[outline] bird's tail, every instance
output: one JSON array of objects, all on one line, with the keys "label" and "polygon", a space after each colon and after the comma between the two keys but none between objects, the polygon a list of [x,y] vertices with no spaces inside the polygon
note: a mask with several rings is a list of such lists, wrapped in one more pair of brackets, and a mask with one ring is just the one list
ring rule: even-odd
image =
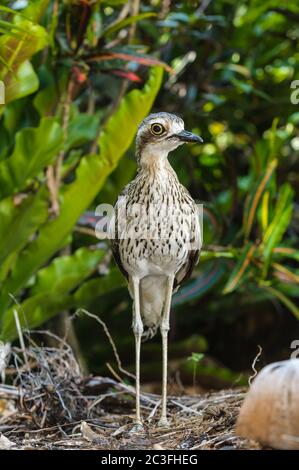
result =
[{"label": "bird's tail", "polygon": [[[166,297],[167,279],[161,276],[147,276],[140,281],[140,308],[143,324],[145,328],[144,332],[142,336],[144,340],[151,338],[155,335],[161,323],[163,309]],[[130,291],[132,296],[132,289],[130,285]]]}]

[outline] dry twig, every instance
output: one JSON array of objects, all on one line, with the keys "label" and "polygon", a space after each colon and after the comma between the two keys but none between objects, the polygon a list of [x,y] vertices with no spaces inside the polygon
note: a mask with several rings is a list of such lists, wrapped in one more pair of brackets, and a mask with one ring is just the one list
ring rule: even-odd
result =
[{"label": "dry twig", "polygon": [[258,347],[259,350],[256,356],[253,361],[252,365],[252,369],[254,373],[254,374],[249,377],[248,382],[248,383],[250,387],[253,380],[256,376],[258,373],[258,372],[255,367],[262,353],[262,348],[259,344]]}]

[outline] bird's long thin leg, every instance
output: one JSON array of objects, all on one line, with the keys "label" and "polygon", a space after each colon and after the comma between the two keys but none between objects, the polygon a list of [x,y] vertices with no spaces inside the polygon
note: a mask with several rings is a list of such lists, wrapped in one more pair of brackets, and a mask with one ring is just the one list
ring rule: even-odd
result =
[{"label": "bird's long thin leg", "polygon": [[169,276],[167,280],[167,287],[166,298],[163,313],[160,329],[162,338],[162,347],[163,361],[162,368],[163,366],[162,389],[162,404],[161,417],[159,421],[159,426],[168,426],[169,424],[167,418],[166,408],[167,402],[167,372],[168,350],[168,332],[170,327],[169,322],[171,303],[172,294],[173,288],[174,276]]},{"label": "bird's long thin leg", "polygon": [[142,425],[141,415],[140,410],[140,356],[141,342],[141,338],[143,331],[143,326],[140,313],[140,304],[139,281],[135,276],[132,280],[133,286],[134,301],[133,318],[133,330],[135,338],[135,348],[136,370],[136,425]]}]

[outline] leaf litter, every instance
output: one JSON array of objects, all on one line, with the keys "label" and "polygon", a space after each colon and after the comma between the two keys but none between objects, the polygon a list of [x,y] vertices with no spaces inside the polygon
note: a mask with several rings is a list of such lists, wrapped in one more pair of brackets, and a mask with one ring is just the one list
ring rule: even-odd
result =
[{"label": "leaf litter", "polygon": [[[239,410],[245,396],[246,389],[231,389],[197,395],[169,396],[168,401],[168,411],[171,427],[163,429],[157,426],[160,408],[160,396],[150,393],[141,393],[141,406],[144,419],[144,431],[136,433],[131,432],[134,424],[135,390],[128,382],[128,378],[116,380],[108,377],[84,376],[70,346],[62,339],[55,337],[59,342],[56,348],[37,345],[30,334],[26,334],[26,347],[10,347],[10,359],[5,369],[5,375],[9,384],[0,384],[0,447],[8,449],[107,449],[111,450],[140,449],[180,449],[184,450],[207,449],[260,449],[259,444],[239,437],[235,434],[234,427]],[[56,336],[48,331],[38,331],[33,334]]]}]

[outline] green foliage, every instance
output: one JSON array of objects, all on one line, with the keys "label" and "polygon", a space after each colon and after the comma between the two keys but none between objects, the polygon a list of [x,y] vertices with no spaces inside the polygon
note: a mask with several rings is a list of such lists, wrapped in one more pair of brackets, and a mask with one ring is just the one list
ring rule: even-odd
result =
[{"label": "green foliage", "polygon": [[[177,154],[174,163],[182,181],[188,186],[193,196],[199,200],[212,202],[214,216],[220,228],[221,235],[215,233],[213,240],[205,236],[206,228],[204,223],[204,247],[196,278],[176,295],[174,304],[179,305],[188,297],[192,303],[210,293],[210,304],[200,303],[199,309],[204,308],[202,316],[207,318],[214,305],[221,305],[222,294],[230,294],[232,304],[237,303],[250,291],[254,299],[261,294],[267,298],[275,297],[298,317],[296,302],[298,295],[298,216],[295,202],[298,197],[298,131],[296,127],[296,110],[290,99],[292,80],[296,79],[299,70],[295,45],[298,41],[296,30],[299,8],[293,0],[283,7],[274,0],[229,3],[218,0],[206,8],[193,8],[185,2],[168,11],[160,24],[162,32],[158,45],[170,44],[167,53],[174,72],[161,98],[162,108],[177,109],[184,116],[186,127],[195,130],[204,137],[204,146],[189,149],[189,161],[186,148]],[[148,32],[153,39],[159,28],[148,28]],[[219,316],[224,314],[219,306]]]},{"label": "green foliage", "polygon": [[204,357],[204,354],[202,353],[195,353],[193,352],[191,356],[187,359],[193,362],[195,364],[199,363]]},{"label": "green foliage", "polygon": [[12,155],[4,160],[0,164],[0,198],[3,198],[21,190],[26,188],[26,185],[32,181],[42,170],[54,160],[62,146],[63,141],[63,137],[61,128],[54,118],[45,118],[41,120],[40,125],[36,128],[25,128],[15,135],[15,147]]},{"label": "green foliage", "polygon": [[99,263],[103,258],[105,254],[105,250],[102,249],[92,250],[86,247],[79,249],[71,256],[62,256],[56,259],[48,266],[39,270],[36,278],[36,282],[30,292],[34,295],[40,293],[51,294],[51,290],[55,290],[57,296],[65,291],[67,292],[71,290],[79,284],[81,280],[89,276],[96,268]]},{"label": "green foliage", "polygon": [[263,253],[265,263],[264,270],[264,274],[266,275],[271,262],[271,257],[272,257],[274,248],[278,246],[282,239],[290,223],[293,210],[293,204],[294,192],[290,184],[286,183],[279,189],[277,201],[274,208],[272,220],[266,228],[262,243]]},{"label": "green foliage", "polygon": [[229,278],[223,292],[224,294],[231,292],[236,289],[239,284],[240,284],[241,280],[244,280],[245,275],[251,260],[254,254],[255,246],[251,243],[247,243],[241,253],[234,269],[229,277]]},{"label": "green foliage", "polygon": [[202,360],[204,358],[204,354],[202,353],[196,353],[192,352],[192,354],[189,358],[188,356],[188,360],[192,362],[193,366],[193,386],[195,386],[196,376],[197,369],[198,365]]},{"label": "green foliage", "polygon": [[2,319],[2,336],[8,340],[15,338],[16,330],[13,314],[13,310],[17,308],[21,314],[21,323],[24,327],[31,328],[38,325],[59,312],[62,309],[74,306],[73,298],[69,293],[74,289],[86,278],[94,272],[105,254],[105,250],[91,250],[87,248],[81,248],[70,256],[62,256],[56,259],[48,266],[40,270],[36,276],[36,280],[27,299],[17,307],[14,305],[9,309],[7,309]]},{"label": "green foliage", "polygon": [[40,50],[44,48],[48,43],[48,39],[46,31],[43,27],[21,16],[15,15],[14,21],[11,25],[10,30],[0,36],[0,78],[5,84],[5,102],[7,103],[32,93],[38,89],[38,80],[33,68],[28,61]]},{"label": "green foliage", "polygon": [[[73,229],[81,213],[89,207],[106,180],[130,145],[139,123],[149,112],[161,84],[162,70],[157,68],[151,71],[144,89],[130,91],[121,101],[119,107],[100,128],[100,113],[80,112],[78,105],[65,102],[68,91],[76,83],[69,80],[61,81],[55,93],[58,98],[55,116],[44,117],[45,103],[49,112],[49,106],[39,98],[34,101],[41,116],[40,121],[32,110],[29,118],[34,118],[30,127],[21,115],[26,111],[25,106],[20,108],[18,118],[14,120],[15,126],[20,126],[13,141],[7,140],[8,146],[12,148],[0,162],[0,250],[1,256],[0,283],[0,318],[1,336],[6,339],[13,339],[16,333],[13,317],[13,308],[19,309],[23,325],[30,328],[36,326],[65,308],[89,305],[88,295],[94,297],[111,291],[115,279],[121,284],[119,277],[114,271],[104,279],[84,280],[94,273],[107,249],[91,250],[85,247],[69,256],[59,256],[59,251],[70,242]],[[43,27],[35,23],[47,9],[47,1],[37,1],[20,15],[12,14],[13,19],[10,30],[1,37],[4,51],[14,48],[16,54],[3,57],[1,75],[6,87],[6,105],[2,122],[2,131],[12,118],[12,108],[9,102],[37,90],[39,83],[36,73],[28,61],[33,55],[47,45],[47,36]],[[56,168],[62,155],[65,159],[62,168],[62,180],[59,184],[58,193],[59,213],[53,217],[49,212],[50,198],[49,188],[58,182],[48,180],[45,171],[51,165]],[[31,71],[31,89],[22,90],[21,82],[12,94],[12,87],[16,86],[18,75],[27,72],[29,80]],[[16,307],[14,299],[18,298],[25,289],[29,289],[25,299]],[[68,164],[74,148],[80,148],[73,166]],[[99,151],[90,153],[87,148],[96,138]],[[55,82],[48,65],[47,75],[51,74],[50,83]],[[62,96],[57,95],[61,86]]]},{"label": "green foliage", "polygon": [[156,14],[152,13],[142,13],[137,15],[131,16],[123,20],[118,21],[114,23],[103,31],[102,36],[107,36],[112,34],[121,29],[125,28],[125,27],[137,22],[137,21],[157,16]]},{"label": "green foliage", "polygon": [[[45,196],[44,187],[35,194],[26,196],[25,198],[20,204],[16,205],[13,198],[11,196],[0,201],[0,212],[1,216],[0,231],[0,260],[1,264],[14,253],[18,253],[28,242],[28,241],[38,228],[48,217],[48,205]],[[3,264],[1,267],[1,278],[3,278]],[[9,267],[6,265],[5,270]]]},{"label": "green foliage", "polygon": [[[76,173],[76,177],[73,183],[67,185],[61,189],[62,196],[59,216],[53,220],[50,220],[39,228],[38,236],[31,242],[29,242],[24,251],[16,261],[9,277],[3,281],[0,299],[1,312],[3,316],[9,303],[9,293],[13,292],[15,296],[21,288],[27,283],[30,277],[60,249],[67,244],[68,237],[81,213],[90,205],[105,181],[106,177],[113,169],[118,161],[129,146],[134,136],[136,127],[140,121],[149,111],[153,100],[159,88],[162,76],[160,69],[154,69],[144,90],[131,92],[124,99],[119,108],[107,123],[99,138],[100,153],[85,156],[81,160]],[[126,124],[127,132],[119,139],[120,131]],[[40,314],[34,315],[33,325],[37,324],[37,318],[43,318]],[[40,164],[44,161],[44,165],[50,162],[47,158],[38,159]],[[41,148],[48,154],[50,150],[45,146]],[[26,315],[27,323],[31,325],[30,316]],[[32,301],[29,299],[26,305],[32,307]],[[53,315],[57,312],[51,302]],[[36,151],[40,151],[41,146],[37,145]],[[9,310],[4,316],[11,315]],[[28,213],[27,217],[31,218],[32,214]],[[47,312],[46,319],[51,315]],[[3,325],[4,333],[6,330],[5,325]],[[35,158],[34,152],[30,155]],[[61,306],[60,300],[57,305]]]},{"label": "green foliage", "polygon": [[[179,113],[184,118],[186,128],[203,135],[204,145],[181,148],[170,158],[180,180],[188,188],[195,200],[204,202],[204,245],[199,265],[191,281],[176,294],[172,305],[181,309],[187,303],[198,315],[191,320],[186,318],[193,330],[218,318],[238,316],[233,308],[223,311],[222,305],[254,305],[275,299],[298,318],[299,251],[298,242],[298,113],[290,100],[292,80],[298,78],[297,27],[299,8],[294,0],[282,6],[276,0],[193,2],[140,2],[140,9],[132,14],[123,1],[82,2],[34,0],[23,10],[17,12],[7,7],[13,2],[5,2],[0,8],[0,78],[6,87],[6,103],[0,110],[0,330],[2,339],[12,339],[16,336],[12,309],[17,308],[23,325],[32,328],[65,309],[101,307],[104,315],[110,315],[111,308],[128,310],[127,295],[120,290],[125,284],[124,279],[108,260],[108,245],[90,250],[91,236],[78,232],[77,221],[85,209],[94,210],[98,203],[113,203],[120,191],[134,175],[136,167],[131,146],[139,122],[149,113],[160,90],[155,109]],[[189,369],[199,362],[198,368],[210,368],[199,356],[194,356],[185,367]],[[167,74],[162,88],[162,69],[173,73]],[[99,274],[97,268],[102,262],[105,266],[104,274]],[[69,250],[67,256],[60,251],[65,247]],[[59,209],[53,211],[53,199]]]},{"label": "green foliage", "polygon": [[[9,279],[3,285],[3,293],[0,297],[0,312],[8,303],[8,292],[17,292],[36,270],[60,249],[66,245],[67,239],[80,215],[92,202],[104,183],[106,178],[128,147],[133,139],[136,127],[141,118],[147,114],[160,85],[161,69],[153,69],[151,76],[143,91],[133,91],[123,100],[118,110],[108,121],[99,138],[100,153],[85,156],[81,160],[77,170],[75,181],[62,189],[62,196],[59,216],[45,224],[40,228],[38,237],[28,246],[22,257],[16,263]],[[120,134],[122,127],[126,124],[127,134]],[[118,136],[123,135],[121,140]],[[133,108],[133,114],[130,113]]]},{"label": "green foliage", "polygon": [[78,115],[74,116],[69,125],[68,128],[66,143],[67,150],[68,149],[79,147],[95,139],[97,135],[99,128],[100,122],[100,118],[98,112],[92,115],[85,113],[79,113]]}]

